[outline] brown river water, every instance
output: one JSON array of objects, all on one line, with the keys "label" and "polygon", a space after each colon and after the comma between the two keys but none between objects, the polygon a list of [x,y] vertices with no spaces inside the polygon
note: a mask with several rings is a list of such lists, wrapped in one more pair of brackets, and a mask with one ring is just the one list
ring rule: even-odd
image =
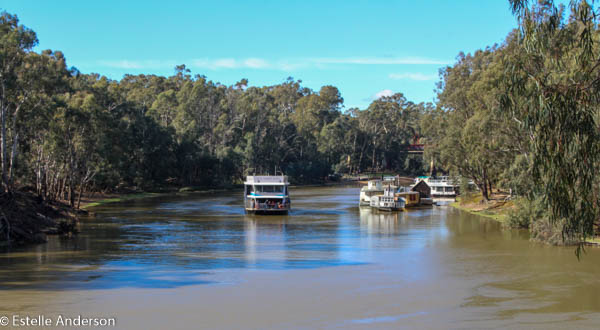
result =
[{"label": "brown river water", "polygon": [[80,235],[71,239],[50,238],[48,244],[2,251],[0,255],[0,316],[12,318],[16,315],[34,318],[41,315],[54,321],[58,316],[115,319],[117,329],[239,329],[294,328],[471,329],[492,328],[563,329],[600,327],[600,249],[592,248],[578,261],[572,247],[553,247],[530,242],[526,231],[502,230],[499,223],[443,206],[412,210],[400,213],[379,213],[358,206],[359,189],[354,187],[291,188],[293,212],[286,216],[256,216],[243,214],[241,192],[160,197],[106,205],[93,209],[96,215],[82,220]]}]

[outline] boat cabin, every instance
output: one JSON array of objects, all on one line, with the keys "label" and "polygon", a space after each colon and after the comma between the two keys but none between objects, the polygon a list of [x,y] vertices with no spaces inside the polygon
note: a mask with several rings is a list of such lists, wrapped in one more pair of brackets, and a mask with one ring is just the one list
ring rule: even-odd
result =
[{"label": "boat cabin", "polygon": [[286,214],[291,208],[291,203],[288,189],[289,185],[288,176],[247,176],[244,186],[244,205],[247,213],[268,214]]},{"label": "boat cabin", "polygon": [[452,179],[446,176],[436,178],[432,177],[424,178],[426,179],[418,178],[416,179],[415,186],[424,181],[430,188],[432,196],[443,197],[453,197],[457,195],[458,190],[458,186],[454,183]]},{"label": "boat cabin", "polygon": [[417,192],[420,194],[420,198],[431,198],[431,188],[425,181],[421,180],[410,188],[411,191]]},{"label": "boat cabin", "polygon": [[383,195],[384,191],[383,185],[381,180],[369,180],[367,186],[362,186],[360,193],[359,205],[364,206],[370,206],[370,201],[373,196]]},{"label": "boat cabin", "polygon": [[378,195],[370,197],[370,206],[375,209],[385,211],[395,211],[402,210],[405,206],[406,202],[404,198],[400,197],[395,197],[392,187],[385,187],[383,195]]},{"label": "boat cabin", "polygon": [[404,198],[405,202],[405,207],[412,207],[420,205],[420,193],[415,191],[404,191],[406,192],[401,192],[395,193],[395,197],[397,201],[398,198]]}]

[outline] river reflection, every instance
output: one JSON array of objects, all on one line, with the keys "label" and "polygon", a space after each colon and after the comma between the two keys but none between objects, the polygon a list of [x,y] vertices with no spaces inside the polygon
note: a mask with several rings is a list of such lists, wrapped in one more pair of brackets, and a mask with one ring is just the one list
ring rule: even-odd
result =
[{"label": "river reflection", "polygon": [[7,289],[29,288],[48,289],[127,287],[169,287],[205,283],[201,275],[210,270],[243,268],[264,269],[293,269],[365,264],[373,262],[373,249],[420,249],[428,243],[446,241],[450,232],[461,237],[448,243],[465,245],[460,241],[469,238],[480,240],[489,236],[509,238],[511,231],[501,231],[498,223],[465,216],[456,221],[446,221],[447,212],[457,217],[459,213],[448,209],[436,207],[410,210],[406,212],[384,212],[356,206],[356,188],[311,188],[296,191],[293,212],[286,216],[265,216],[245,215],[241,210],[241,201],[231,194],[174,196],[122,203],[97,208],[95,216],[83,220],[81,234],[71,239],[51,237],[47,244],[10,250],[0,256],[0,288]]},{"label": "river reflection", "polygon": [[212,282],[204,280],[202,275],[209,271],[223,269],[284,269],[311,268],[365,264],[373,262],[373,251],[379,249],[420,249],[427,241],[444,239],[450,230],[460,233],[464,230],[482,232],[477,226],[491,226],[488,230],[497,234],[501,232],[496,225],[475,220],[468,223],[466,230],[464,221],[445,223],[446,209],[434,208],[417,209],[406,212],[381,212],[356,205],[357,188],[309,188],[298,190],[294,196],[294,210],[288,216],[267,216],[245,215],[242,211],[240,199],[233,194],[171,196],[104,206],[95,209],[95,216],[83,220],[80,236],[70,239],[51,237],[48,244],[11,250],[0,256],[0,289],[32,288],[48,290],[124,287],[171,287]]},{"label": "river reflection", "polygon": [[[360,288],[360,294],[390,297],[389,306],[399,306],[407,313],[400,316],[374,313],[356,317],[360,322],[400,322],[445,310],[460,311],[462,321],[468,320],[467,327],[488,325],[482,318],[501,320],[528,317],[537,313],[566,312],[580,314],[600,312],[599,251],[591,248],[580,262],[573,255],[573,249],[544,246],[529,241],[527,231],[502,230],[499,223],[463,213],[448,207],[433,207],[390,213],[357,207],[358,187],[297,188],[292,191],[293,210],[288,216],[259,216],[243,214],[239,192],[208,195],[194,194],[139,200],[97,207],[93,216],[82,220],[80,235],[70,239],[51,237],[47,244],[7,250],[0,254],[0,312],[18,311],[36,303],[23,297],[23,292],[33,292],[37,295],[68,292],[113,291],[128,289],[175,289],[200,286],[207,288],[212,284],[240,287],[251,273],[277,272],[275,283],[287,288],[286,278],[305,271],[320,272],[307,279],[296,280],[295,285],[314,286],[336,298],[340,292]],[[343,286],[330,292],[333,282]],[[320,275],[327,284],[319,283]],[[427,299],[435,295],[436,302]]]},{"label": "river reflection", "polygon": [[403,219],[403,213],[397,212],[381,212],[365,207],[361,207],[359,211],[360,213],[360,218],[361,230],[366,232],[369,235],[395,235],[399,233],[400,223]]}]

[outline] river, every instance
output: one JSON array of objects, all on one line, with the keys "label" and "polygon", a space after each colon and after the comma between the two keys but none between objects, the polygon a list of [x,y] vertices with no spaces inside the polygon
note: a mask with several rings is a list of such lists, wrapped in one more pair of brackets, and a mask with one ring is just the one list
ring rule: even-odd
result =
[{"label": "river", "polygon": [[253,216],[244,214],[240,192],[159,197],[100,206],[93,209],[95,215],[82,220],[81,233],[72,239],[51,238],[47,244],[24,248],[16,248],[0,253],[0,316],[23,316],[55,318],[59,315],[106,318],[114,318],[118,329],[261,328],[500,328],[597,328],[600,321],[600,250],[590,247],[578,262],[572,247],[553,247],[530,242],[527,232],[503,229],[497,222],[462,212],[446,206],[412,210],[396,214],[381,213],[357,207],[359,189],[354,187],[291,188],[293,212],[286,216]]}]

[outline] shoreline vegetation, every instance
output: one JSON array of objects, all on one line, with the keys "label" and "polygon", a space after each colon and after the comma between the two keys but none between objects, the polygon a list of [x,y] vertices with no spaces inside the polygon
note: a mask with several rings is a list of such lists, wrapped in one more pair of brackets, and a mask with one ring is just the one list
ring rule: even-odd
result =
[{"label": "shoreline vegetation", "polygon": [[[80,208],[87,211],[91,208],[102,205],[130,200],[150,198],[173,195],[184,194],[206,194],[218,192],[224,192],[244,189],[242,184],[237,185],[232,185],[225,187],[184,187],[163,192],[136,192],[117,194],[95,194],[87,197],[83,196]],[[342,185],[357,184],[363,182],[358,179],[342,179],[338,181],[329,181],[313,184],[305,184],[291,185],[290,188],[301,187],[320,187]]]},{"label": "shoreline vegetation", "polygon": [[484,203],[482,197],[478,194],[471,194],[466,196],[460,196],[456,197],[456,201],[450,204],[451,207],[473,214],[492,219],[506,225],[509,217],[509,213],[514,207],[513,201],[506,201],[506,194],[491,194],[489,203]]},{"label": "shoreline vegetation", "polygon": [[16,191],[9,193],[0,194],[0,247],[41,243],[45,243],[48,235],[57,235],[68,237],[78,233],[77,225],[79,216],[86,213],[86,211],[74,209],[67,204],[57,201],[45,201],[41,199],[37,195],[30,192]]},{"label": "shoreline vegetation", "polygon": [[[516,229],[527,230],[532,236],[532,240],[545,244],[558,245],[578,245],[582,244],[590,246],[600,247],[600,236],[596,235],[584,239],[580,241],[566,241],[563,237],[559,237],[560,231],[553,228],[544,228],[545,232],[541,233],[533,231],[530,227],[530,222],[535,222],[537,219],[530,219],[525,225],[519,217],[519,208],[522,201],[508,198],[508,194],[500,192],[490,193],[490,197],[489,201],[485,202],[480,194],[470,192],[467,196],[457,196],[455,202],[448,204],[454,208],[472,214],[484,217],[499,222],[507,229]],[[540,235],[544,235],[544,237],[536,237]]]}]

